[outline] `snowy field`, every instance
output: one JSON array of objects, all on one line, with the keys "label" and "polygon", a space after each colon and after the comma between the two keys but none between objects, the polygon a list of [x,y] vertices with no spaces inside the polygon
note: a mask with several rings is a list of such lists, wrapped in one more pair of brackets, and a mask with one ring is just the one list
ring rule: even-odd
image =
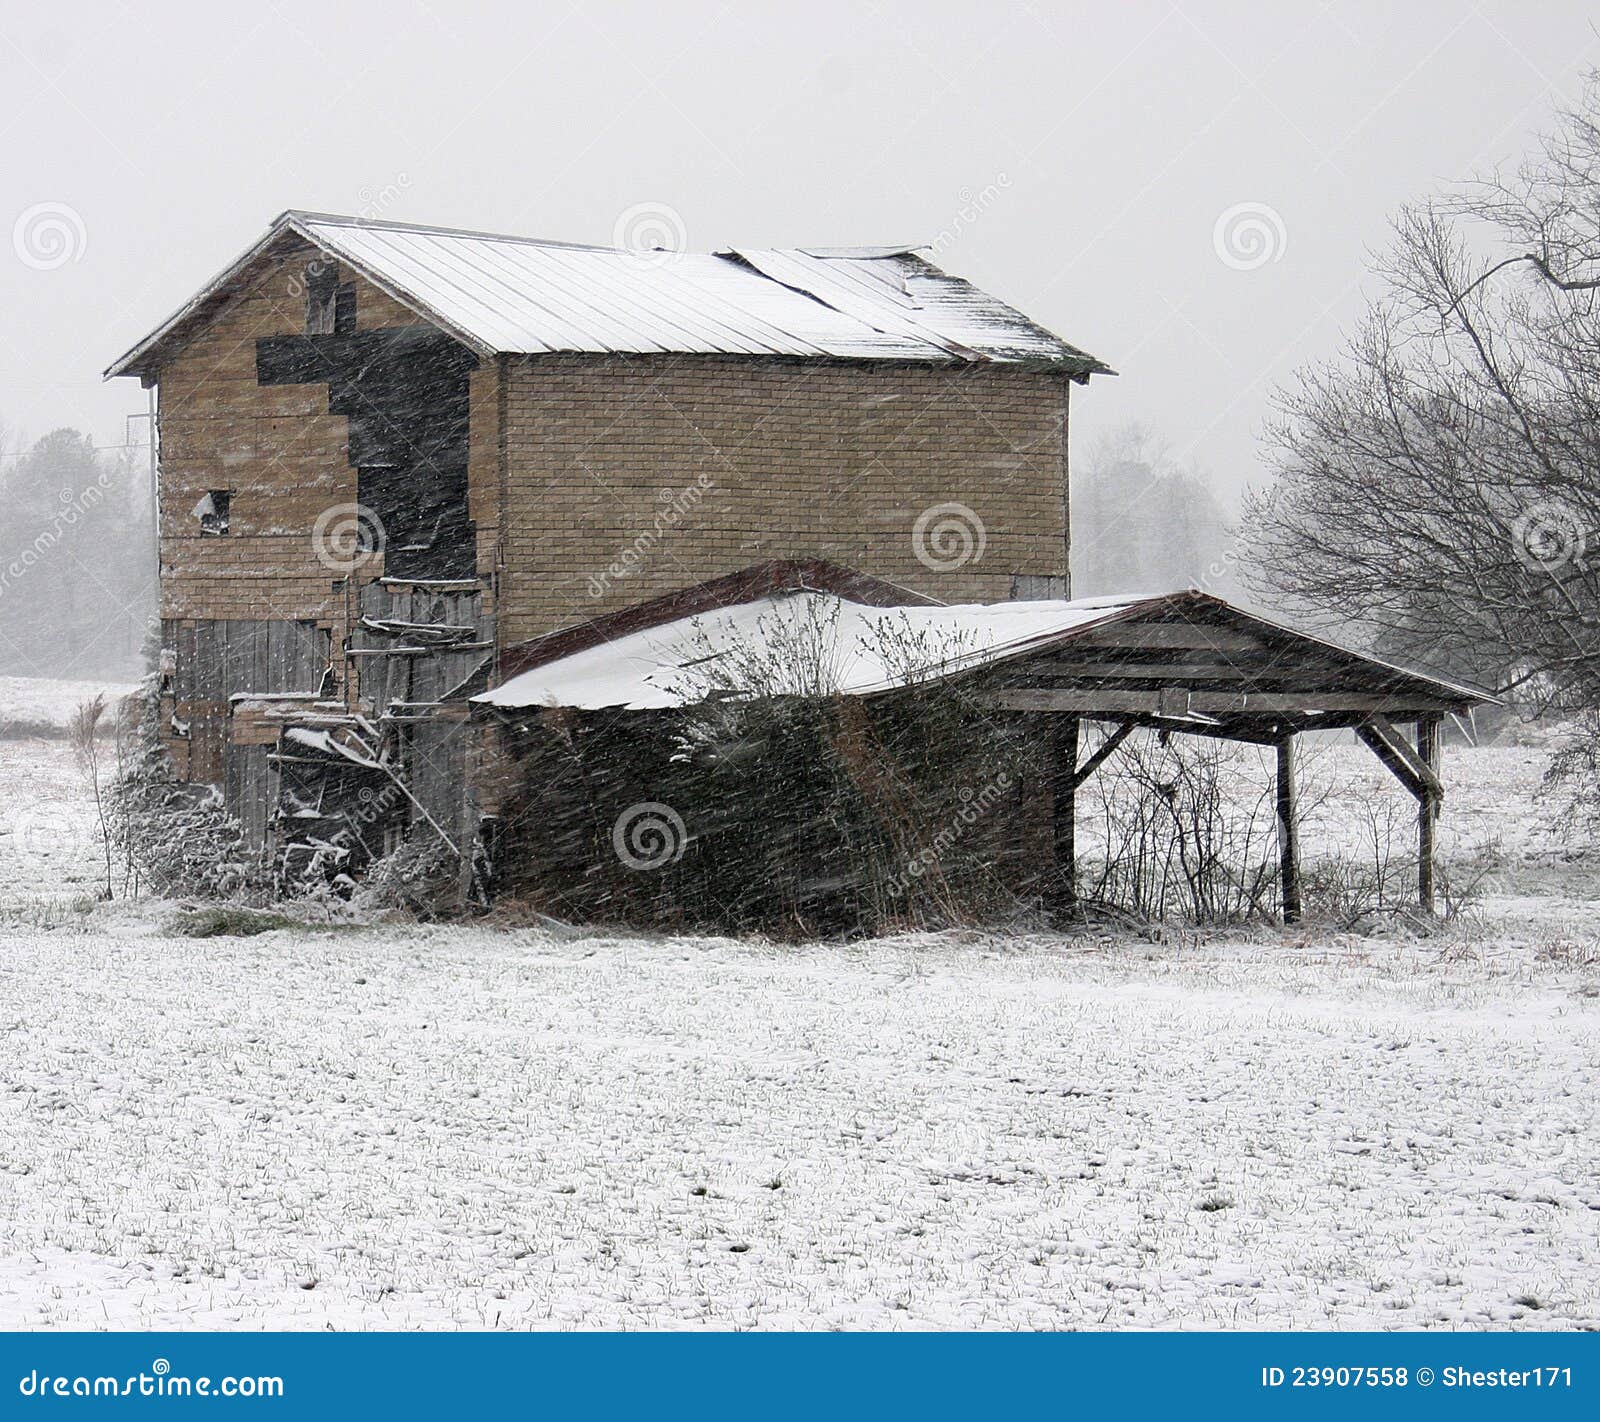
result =
[{"label": "snowy field", "polygon": [[[172,936],[163,906],[73,906],[37,833],[17,833],[16,815],[43,804],[63,827],[52,851],[94,880],[92,822],[63,743],[0,741],[0,1052],[0,1327],[402,1327],[1563,1328],[1600,1326],[1600,912],[1588,862],[1543,841],[1530,801],[1543,760],[1531,750],[1449,751],[1456,852],[1498,838],[1507,868],[1474,921],[1433,935],[1171,934],[1168,941],[956,934],[804,948],[715,940],[630,940],[517,929],[368,927],[196,940]],[[1359,800],[1367,753],[1335,746],[1336,793]]]},{"label": "snowy field", "polygon": [[0,738],[30,734],[63,734],[70,719],[83,704],[97,695],[103,696],[109,706],[136,689],[133,685],[9,676],[0,676]]}]

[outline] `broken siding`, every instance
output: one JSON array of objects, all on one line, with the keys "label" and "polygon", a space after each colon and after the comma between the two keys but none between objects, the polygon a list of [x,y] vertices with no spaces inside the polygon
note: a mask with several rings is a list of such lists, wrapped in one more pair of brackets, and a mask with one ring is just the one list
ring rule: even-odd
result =
[{"label": "broken siding", "polygon": [[351,660],[355,663],[361,704],[384,726],[386,743],[416,801],[458,848],[468,843],[473,825],[468,795],[466,753],[467,711],[460,689],[494,660],[495,619],[484,592],[469,587],[387,580],[370,584],[361,593],[361,617],[354,630]]},{"label": "broken siding", "polygon": [[[307,246],[288,252],[241,291],[160,372],[162,610],[191,737],[171,743],[185,778],[223,784],[228,697],[243,692],[266,693],[308,689],[306,675],[282,672],[276,657],[264,668],[242,654],[218,650],[231,636],[249,641],[263,627],[317,626],[324,648],[316,679],[330,663],[345,685],[351,683],[343,654],[356,611],[359,584],[384,572],[382,555],[363,562],[351,579],[319,558],[313,531],[325,511],[359,501],[361,475],[352,462],[348,414],[332,412],[327,382],[261,383],[260,351],[306,332],[306,272],[316,250]],[[499,554],[499,367],[487,361],[471,372],[463,391],[467,435],[459,467],[465,482],[465,512],[475,526],[475,539],[463,572],[491,575]],[[356,333],[424,332],[415,313],[352,273],[337,270],[337,279],[354,290]],[[205,534],[194,508],[214,489],[231,493],[229,531],[224,535]]]},{"label": "broken siding", "polygon": [[376,716],[384,716],[399,708],[429,706],[444,699],[494,655],[494,619],[482,591],[456,586],[385,581],[364,586],[360,595],[361,618],[355,627],[351,641],[360,701]]},{"label": "broken siding", "polygon": [[245,693],[270,691],[312,693],[319,689],[330,660],[330,638],[327,630],[309,622],[201,619],[167,620],[162,621],[164,661],[170,665],[162,698],[163,715],[177,772],[184,781],[221,785],[228,808],[240,818],[252,848],[263,843],[272,788],[265,781],[265,744],[240,744],[232,724],[232,698]]}]

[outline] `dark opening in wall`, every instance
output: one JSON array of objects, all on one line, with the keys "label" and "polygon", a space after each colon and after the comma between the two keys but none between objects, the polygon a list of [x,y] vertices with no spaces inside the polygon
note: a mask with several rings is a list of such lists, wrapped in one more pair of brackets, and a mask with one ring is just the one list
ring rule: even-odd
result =
[{"label": "dark opening in wall", "polygon": [[228,534],[230,526],[231,490],[210,490],[195,506],[194,513],[199,520],[201,535],[219,536]]},{"label": "dark opening in wall", "polygon": [[335,330],[338,288],[338,275],[336,267],[329,261],[317,260],[308,264],[305,275],[306,287],[306,335],[333,334]]},{"label": "dark opening in wall", "polygon": [[308,336],[351,333],[356,329],[356,290],[353,282],[339,283],[337,266],[329,261],[319,259],[308,264],[305,274],[306,294],[306,318],[305,331]]},{"label": "dark opening in wall", "polygon": [[475,537],[467,506],[469,378],[478,358],[458,342],[429,326],[268,338],[257,341],[258,382],[264,385],[327,383],[330,413],[349,418],[349,461],[357,470],[357,500],[372,516],[362,515],[361,526],[382,542],[385,575],[398,578],[457,580],[476,576]]}]

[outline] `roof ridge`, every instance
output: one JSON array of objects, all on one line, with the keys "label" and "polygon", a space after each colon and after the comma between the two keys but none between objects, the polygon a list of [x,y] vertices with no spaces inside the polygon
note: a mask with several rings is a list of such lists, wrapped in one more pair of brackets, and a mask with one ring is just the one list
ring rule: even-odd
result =
[{"label": "roof ridge", "polygon": [[586,243],[418,223],[405,222],[307,210],[289,209],[279,214],[272,224],[272,229],[302,225],[325,225],[418,233],[576,250],[627,253],[630,249],[600,244]]}]

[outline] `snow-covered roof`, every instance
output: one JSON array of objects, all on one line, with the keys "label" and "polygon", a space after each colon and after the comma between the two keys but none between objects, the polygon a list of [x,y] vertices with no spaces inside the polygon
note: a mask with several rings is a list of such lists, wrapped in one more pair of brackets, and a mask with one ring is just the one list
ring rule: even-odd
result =
[{"label": "snow-covered roof", "polygon": [[[968,670],[1046,645],[1053,640],[1114,618],[1153,599],[1144,596],[990,604],[876,606],[817,591],[793,591],[713,609],[620,636],[525,671],[473,700],[506,709],[542,707],[657,709],[693,704],[717,694],[719,670],[742,669],[749,657],[778,668],[790,661],[794,684],[773,689],[798,693],[815,689],[807,669],[818,661],[826,665],[826,689],[846,696],[870,695],[914,683],[933,671],[942,676]],[[938,659],[934,668],[924,654],[930,652]]]},{"label": "snow-covered roof", "polygon": [[712,253],[643,252],[296,211],[281,214],[264,238],[108,369],[107,375],[146,374],[169,345],[185,341],[259,262],[295,239],[311,242],[482,354],[606,353],[647,354],[670,353],[1023,364],[1057,369],[1081,381],[1110,368],[965,281],[948,275],[909,248],[783,249],[728,248]]}]

